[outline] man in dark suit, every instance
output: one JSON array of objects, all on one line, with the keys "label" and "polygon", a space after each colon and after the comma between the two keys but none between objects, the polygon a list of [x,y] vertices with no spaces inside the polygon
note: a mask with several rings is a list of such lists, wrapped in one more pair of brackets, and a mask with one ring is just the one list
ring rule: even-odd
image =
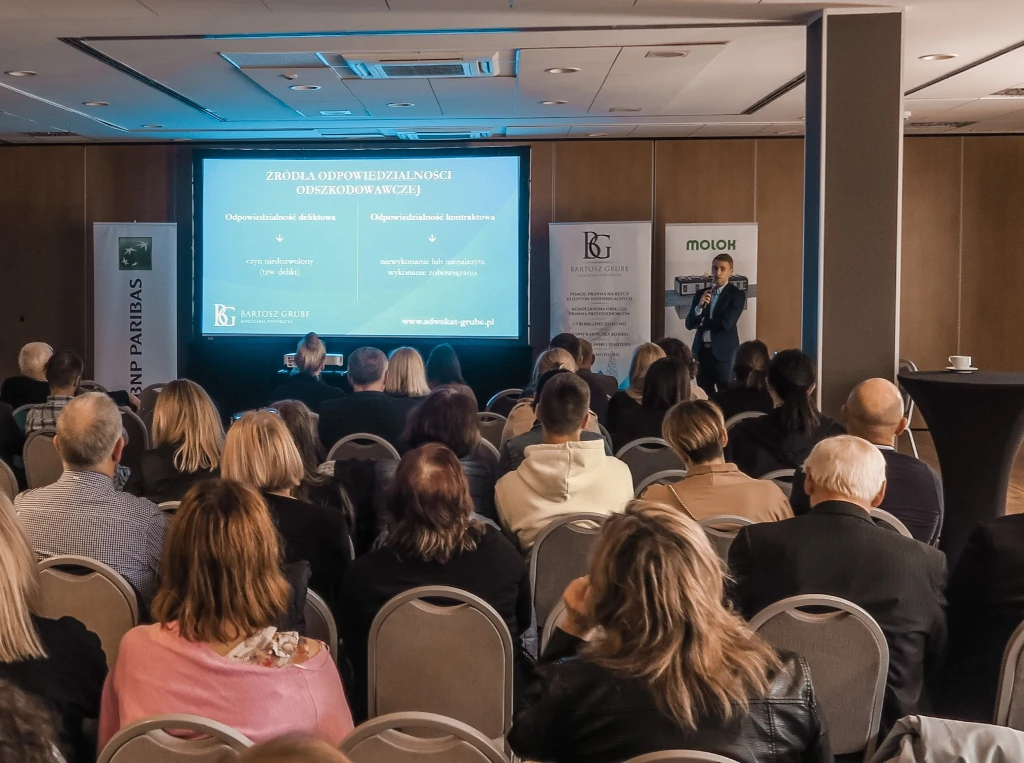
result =
[{"label": "man in dark suit", "polygon": [[[917,540],[931,544],[938,539],[944,513],[942,484],[938,474],[926,463],[910,455],[897,452],[894,447],[897,437],[906,429],[908,422],[904,414],[903,399],[897,387],[887,379],[875,378],[866,380],[853,389],[841,412],[843,422],[848,433],[871,442],[880,450],[886,462],[886,493],[880,508],[891,513],[903,522]],[[790,500],[795,515],[802,515],[810,512],[810,501],[804,490],[802,470],[797,469]]]},{"label": "man in dark suit", "polygon": [[712,262],[712,286],[695,294],[685,321],[686,329],[696,331],[691,351],[698,361],[697,384],[708,394],[726,389],[731,379],[733,362],[740,343],[738,334],[737,325],[745,307],[746,293],[728,282],[734,270],[733,259],[729,254],[719,253]]},{"label": "man in dark suit", "polygon": [[325,366],[326,354],[326,347],[317,334],[310,332],[299,342],[295,357],[295,366],[292,372],[283,383],[277,386],[271,394],[270,402],[286,400],[297,400],[304,403],[312,412],[319,413],[321,403],[325,400],[344,397],[345,393],[340,389],[327,385],[320,377]]},{"label": "man in dark suit", "polygon": [[592,401],[594,388],[591,381],[598,385],[599,389],[609,398],[618,390],[619,381],[613,376],[593,372],[592,367],[596,360],[592,344],[586,339],[580,338],[580,347],[581,359],[578,365],[577,373],[587,381],[592,390]]},{"label": "man in dark suit", "polygon": [[885,494],[885,462],[879,450],[861,438],[843,435],[820,441],[805,463],[805,486],[812,508],[808,515],[782,521],[756,524],[741,529],[729,552],[729,564],[735,579],[733,600],[748,619],[772,603],[801,594],[835,595],[859,605],[876,620],[886,637],[891,657],[883,707],[883,734],[902,716],[929,713],[930,701],[925,684],[926,667],[936,663],[946,640],[945,602],[946,566],[944,554],[931,547],[873,524],[869,516],[870,508],[880,506]]},{"label": "man in dark suit", "polygon": [[388,364],[387,357],[377,348],[363,347],[352,352],[348,360],[348,378],[354,393],[342,398],[325,400],[321,403],[318,430],[320,441],[328,451],[341,438],[351,434],[366,433],[380,436],[401,451],[405,448],[402,439],[409,407],[406,403],[384,393],[384,382]]}]

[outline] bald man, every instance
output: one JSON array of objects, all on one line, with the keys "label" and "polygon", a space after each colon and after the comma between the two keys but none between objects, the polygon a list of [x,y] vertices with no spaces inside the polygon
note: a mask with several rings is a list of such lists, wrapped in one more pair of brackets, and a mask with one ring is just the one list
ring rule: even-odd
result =
[{"label": "bald man", "polygon": [[[882,452],[887,468],[887,492],[880,508],[894,515],[904,523],[916,539],[929,543],[937,542],[944,512],[941,479],[930,466],[912,456],[895,451],[896,437],[907,429],[908,421],[904,415],[903,400],[898,388],[890,381],[880,378],[871,378],[854,387],[842,409],[842,419],[848,433],[871,442]],[[805,492],[803,471],[799,469],[794,477],[791,504],[795,515],[807,514],[810,509],[809,499]]]}]

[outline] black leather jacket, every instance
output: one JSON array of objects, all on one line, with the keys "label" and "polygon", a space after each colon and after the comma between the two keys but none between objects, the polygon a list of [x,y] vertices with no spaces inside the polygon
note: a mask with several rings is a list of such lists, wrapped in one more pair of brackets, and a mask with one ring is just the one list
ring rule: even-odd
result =
[{"label": "black leather jacket", "polygon": [[833,759],[822,714],[817,704],[806,662],[795,654],[782,653],[783,668],[774,678],[767,696],[751,698],[748,714],[725,727],[719,720],[702,723],[697,731],[684,730],[658,709],[654,698],[644,681],[620,677],[586,659],[573,656],[583,642],[558,629],[534,672],[508,737],[512,749],[523,759],[556,763],[617,763],[651,752],[667,750],[698,750],[719,754],[742,763],[831,763]]}]

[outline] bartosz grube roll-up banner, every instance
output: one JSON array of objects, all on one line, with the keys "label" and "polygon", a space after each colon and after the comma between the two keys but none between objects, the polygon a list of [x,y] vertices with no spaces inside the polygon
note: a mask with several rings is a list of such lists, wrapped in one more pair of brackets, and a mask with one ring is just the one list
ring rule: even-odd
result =
[{"label": "bartosz grube roll-up banner", "polygon": [[177,242],[176,223],[94,223],[94,332],[95,358],[94,379],[108,389],[124,389],[137,396],[149,384],[171,381],[177,377]]},{"label": "bartosz grube roll-up banner", "polygon": [[549,225],[550,262],[551,336],[567,331],[592,343],[597,358],[592,371],[622,379],[627,375],[634,346],[651,339],[651,266],[652,222],[594,222],[590,223],[553,223]]},{"label": "bartosz grube roll-up banner", "polygon": [[685,328],[685,319],[691,307],[694,296],[712,285],[711,273],[712,261],[719,254],[728,254],[734,260],[734,270],[729,282],[747,293],[746,307],[737,325],[740,342],[756,339],[757,271],[757,223],[733,223],[729,224],[666,224],[665,247],[665,335],[679,338],[691,347],[695,332]]}]

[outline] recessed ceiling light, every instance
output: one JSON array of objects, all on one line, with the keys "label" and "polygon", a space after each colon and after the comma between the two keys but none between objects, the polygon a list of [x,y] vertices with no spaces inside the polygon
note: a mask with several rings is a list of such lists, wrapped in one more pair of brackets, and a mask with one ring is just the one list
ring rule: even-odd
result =
[{"label": "recessed ceiling light", "polygon": [[336,110],[320,110],[319,113],[320,115],[328,117],[345,116],[351,116],[352,114],[351,110],[343,110],[340,109]]},{"label": "recessed ceiling light", "polygon": [[639,112],[643,109],[642,108],[626,107],[612,107],[607,110],[611,113]]},{"label": "recessed ceiling light", "polygon": [[579,72],[581,68],[575,67],[555,67],[553,68],[549,68],[545,70],[546,73],[555,74],[566,74]]},{"label": "recessed ceiling light", "polygon": [[83,105],[91,107],[104,107],[109,106],[109,102],[99,101],[88,101],[83,103]]},{"label": "recessed ceiling light", "polygon": [[596,132],[598,133],[594,133],[588,134],[588,137],[609,137],[611,133],[603,132]]},{"label": "recessed ceiling light", "polygon": [[958,57],[958,54],[952,53],[934,53],[920,56],[919,59],[925,61],[940,61],[954,59]]},{"label": "recessed ceiling light", "polygon": [[539,103],[542,105],[549,106],[564,105],[568,103],[567,101],[563,100],[544,100]]},{"label": "recessed ceiling light", "polygon": [[397,108],[410,108],[415,106],[415,104],[411,102],[393,102],[387,104],[388,107]]},{"label": "recessed ceiling light", "polygon": [[293,85],[289,88],[295,91],[317,91],[321,89],[321,86],[317,85]]},{"label": "recessed ceiling light", "polygon": [[36,72],[28,70],[13,70],[11,71],[6,71],[5,74],[9,76],[16,77],[27,77],[36,76]]},{"label": "recessed ceiling light", "polygon": [[645,58],[675,58],[688,56],[689,51],[669,50],[652,50],[645,53]]},{"label": "recessed ceiling light", "polygon": [[157,129],[162,128],[165,126],[161,124],[145,124],[141,126],[144,128],[153,129]]}]

